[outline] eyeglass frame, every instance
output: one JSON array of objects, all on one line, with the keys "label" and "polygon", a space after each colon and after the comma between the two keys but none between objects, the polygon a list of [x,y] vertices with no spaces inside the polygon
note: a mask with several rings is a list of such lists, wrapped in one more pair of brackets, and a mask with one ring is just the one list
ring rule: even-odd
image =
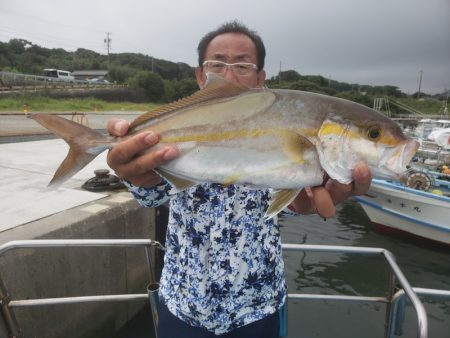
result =
[{"label": "eyeglass frame", "polygon": [[208,65],[208,63],[213,62],[220,63],[218,64],[223,64],[225,67],[225,71],[221,73],[215,73],[218,74],[224,74],[229,67],[235,75],[246,76],[250,75],[252,73],[250,72],[247,74],[239,74],[239,72],[234,70],[236,69],[234,67],[237,65],[248,65],[252,66],[252,70],[258,70],[258,66],[256,64],[248,62],[244,62],[228,63],[218,60],[206,60],[202,63],[202,67],[204,67]]}]

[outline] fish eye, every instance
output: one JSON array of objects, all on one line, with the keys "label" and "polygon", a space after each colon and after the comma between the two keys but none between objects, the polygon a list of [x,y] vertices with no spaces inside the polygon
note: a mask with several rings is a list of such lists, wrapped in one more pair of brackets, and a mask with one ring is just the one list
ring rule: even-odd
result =
[{"label": "fish eye", "polygon": [[369,140],[374,141],[375,141],[379,140],[382,134],[382,130],[380,126],[372,126],[367,129],[366,134]]}]

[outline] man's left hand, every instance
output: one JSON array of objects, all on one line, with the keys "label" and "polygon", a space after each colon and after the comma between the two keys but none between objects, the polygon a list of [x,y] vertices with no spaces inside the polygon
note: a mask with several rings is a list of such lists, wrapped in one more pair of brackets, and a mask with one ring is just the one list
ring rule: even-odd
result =
[{"label": "man's left hand", "polygon": [[361,195],[367,193],[370,187],[372,177],[369,167],[364,163],[359,163],[355,168],[353,174],[354,181],[349,184],[343,184],[331,179],[322,187],[304,188],[291,205],[294,207],[295,211],[301,214],[312,214],[316,213],[325,218],[333,217],[336,213],[336,208],[335,206],[351,196]]}]

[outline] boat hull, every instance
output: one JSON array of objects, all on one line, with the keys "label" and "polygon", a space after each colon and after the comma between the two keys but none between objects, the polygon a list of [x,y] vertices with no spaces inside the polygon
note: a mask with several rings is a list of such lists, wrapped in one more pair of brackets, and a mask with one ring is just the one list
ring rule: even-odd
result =
[{"label": "boat hull", "polygon": [[376,180],[374,179],[368,194],[356,198],[372,222],[395,230],[409,233],[413,235],[450,245],[450,198],[416,190],[382,180]]}]

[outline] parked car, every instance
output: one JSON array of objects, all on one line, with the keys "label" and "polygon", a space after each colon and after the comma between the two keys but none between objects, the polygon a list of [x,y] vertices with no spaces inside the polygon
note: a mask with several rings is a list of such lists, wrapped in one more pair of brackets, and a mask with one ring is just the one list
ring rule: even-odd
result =
[{"label": "parked car", "polygon": [[92,79],[91,79],[86,80],[90,83],[102,83],[106,84],[110,83],[109,81],[103,78],[94,78]]},{"label": "parked car", "polygon": [[43,75],[47,77],[47,81],[56,81],[54,80],[63,81],[68,81],[72,82],[76,79],[74,77],[70,71],[54,69],[44,69],[43,71]]}]

